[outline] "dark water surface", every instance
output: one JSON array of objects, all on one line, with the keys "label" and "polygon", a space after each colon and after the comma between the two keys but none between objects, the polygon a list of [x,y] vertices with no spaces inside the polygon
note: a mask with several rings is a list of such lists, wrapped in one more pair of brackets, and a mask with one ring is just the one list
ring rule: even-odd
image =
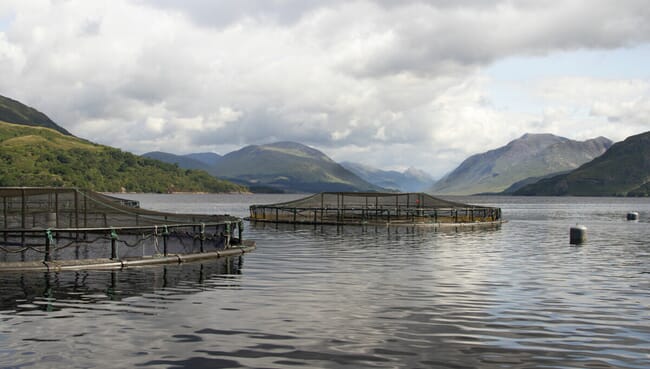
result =
[{"label": "dark water surface", "polygon": [[[0,368],[504,368],[650,368],[650,199],[638,199],[477,197],[460,201],[501,206],[508,222],[498,229],[457,232],[407,228],[397,229],[246,224],[245,237],[257,240],[258,250],[245,256],[206,263],[126,270],[49,273],[0,274]],[[168,211],[246,215],[248,204],[287,201],[292,196],[262,195],[128,195],[144,207]],[[588,242],[581,246],[568,245],[569,227],[578,223],[588,226]],[[625,221],[627,211],[640,211],[639,222]]]}]

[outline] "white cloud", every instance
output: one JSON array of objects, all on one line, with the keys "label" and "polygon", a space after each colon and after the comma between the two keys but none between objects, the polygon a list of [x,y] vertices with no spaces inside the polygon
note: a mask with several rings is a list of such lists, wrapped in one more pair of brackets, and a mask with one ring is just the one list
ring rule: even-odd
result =
[{"label": "white cloud", "polygon": [[206,0],[178,1],[116,0],[108,2],[71,1],[9,1],[0,6],[0,14],[12,14],[12,21],[0,36],[0,92],[36,107],[79,136],[139,153],[154,150],[182,153],[212,150],[223,153],[243,145],[290,139],[317,147],[339,160],[355,160],[387,168],[421,167],[436,175],[451,169],[470,154],[494,148],[526,132],[550,132],[580,139],[606,134],[615,139],[647,129],[650,112],[646,79],[606,80],[570,77],[550,80],[529,86],[527,91],[540,102],[538,114],[493,107],[483,67],[511,55],[549,55],[556,51],[621,47],[650,41],[650,12],[644,1],[599,2],[585,1],[403,1],[316,1],[312,0],[215,2]]},{"label": "white cloud", "polygon": [[554,108],[547,108],[544,113],[545,127],[551,127],[557,132],[575,132],[576,138],[588,138],[597,135],[604,135],[615,140],[621,140],[628,136],[650,129],[650,79],[612,79],[577,77],[564,77],[560,78],[547,79],[538,83],[535,87],[537,95]]}]

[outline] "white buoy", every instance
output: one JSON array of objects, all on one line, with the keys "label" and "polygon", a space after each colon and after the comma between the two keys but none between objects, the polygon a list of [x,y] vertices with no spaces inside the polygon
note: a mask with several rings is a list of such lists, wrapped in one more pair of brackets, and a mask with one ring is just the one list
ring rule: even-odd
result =
[{"label": "white buoy", "polygon": [[586,242],[586,239],[587,227],[583,226],[576,225],[575,227],[571,227],[570,230],[570,244],[580,244]]},{"label": "white buoy", "polygon": [[627,215],[627,220],[631,221],[635,221],[638,220],[639,216],[639,213],[637,212],[628,212]]}]

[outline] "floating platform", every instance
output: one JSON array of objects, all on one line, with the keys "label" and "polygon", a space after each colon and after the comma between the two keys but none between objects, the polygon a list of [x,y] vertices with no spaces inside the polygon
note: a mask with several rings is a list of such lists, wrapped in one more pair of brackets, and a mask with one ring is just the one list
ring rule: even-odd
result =
[{"label": "floating platform", "polygon": [[242,245],[232,246],[229,248],[218,251],[214,251],[190,254],[174,254],[146,256],[138,258],[114,259],[106,258],[45,261],[5,262],[0,262],[0,272],[33,271],[56,272],[56,271],[75,270],[98,269],[107,270],[160,265],[169,264],[177,264],[202,261],[210,259],[215,259],[242,255],[255,249],[255,242],[251,241],[244,241]]},{"label": "floating platform", "polygon": [[471,205],[437,198],[425,193],[384,193],[324,192],[296,200],[275,204],[250,206],[249,221],[262,222],[300,224],[350,225],[422,226],[437,228],[442,227],[469,227],[498,225],[503,222],[501,208]]},{"label": "floating platform", "polygon": [[255,248],[255,242],[243,240],[243,219],[227,215],[211,215],[167,213],[141,209],[138,202],[73,188],[14,187],[0,189],[0,198],[2,209],[0,213],[0,272],[23,270],[109,269],[193,261],[237,255],[251,251]]}]

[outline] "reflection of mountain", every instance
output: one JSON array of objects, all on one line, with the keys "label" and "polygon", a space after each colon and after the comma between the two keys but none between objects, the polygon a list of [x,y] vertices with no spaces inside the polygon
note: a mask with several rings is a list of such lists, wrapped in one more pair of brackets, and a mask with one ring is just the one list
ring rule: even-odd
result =
[{"label": "reflection of mountain", "polygon": [[232,275],[241,274],[243,261],[242,257],[231,257],[200,263],[188,263],[155,267],[127,269],[119,271],[105,271],[95,270],[39,273],[35,272],[9,273],[0,273],[0,283],[3,287],[0,296],[0,310],[5,311],[9,310],[24,311],[38,310],[51,311],[70,307],[90,310],[103,309],[98,304],[105,300],[119,301],[125,298],[163,290],[170,289],[172,294],[189,294],[199,291],[196,287],[213,278],[227,278],[229,285],[237,285],[237,280]]}]

